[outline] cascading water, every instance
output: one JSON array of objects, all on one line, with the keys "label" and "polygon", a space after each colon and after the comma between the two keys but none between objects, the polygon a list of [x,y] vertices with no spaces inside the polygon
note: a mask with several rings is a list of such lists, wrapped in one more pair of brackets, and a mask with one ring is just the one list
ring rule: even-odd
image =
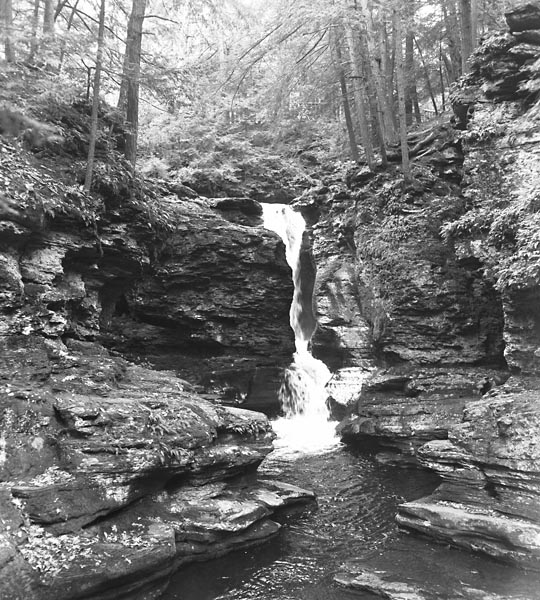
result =
[{"label": "cascading water", "polygon": [[294,293],[290,311],[290,323],[295,335],[296,351],[291,365],[285,372],[279,394],[284,416],[273,423],[273,427],[278,437],[275,444],[277,453],[309,453],[325,451],[335,447],[340,443],[335,433],[335,423],[330,421],[330,415],[326,405],[327,395],[325,387],[331,377],[331,373],[323,362],[313,357],[309,350],[309,343],[316,327],[316,322],[313,312],[313,281],[309,280],[302,268],[302,250],[305,227],[305,222],[301,214],[282,204],[263,204],[264,227],[278,234],[282,239],[286,248],[286,259],[291,268],[294,287]]}]

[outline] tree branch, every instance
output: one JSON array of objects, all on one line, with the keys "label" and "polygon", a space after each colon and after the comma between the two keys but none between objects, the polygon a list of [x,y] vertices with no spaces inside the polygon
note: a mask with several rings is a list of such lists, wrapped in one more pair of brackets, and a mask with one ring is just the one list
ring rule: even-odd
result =
[{"label": "tree branch", "polygon": [[157,19],[165,21],[178,25],[180,25],[181,24],[177,21],[158,15],[145,15],[144,19],[154,18]]},{"label": "tree branch", "polygon": [[321,42],[324,38],[327,32],[325,29],[313,46],[302,56],[296,62],[296,64],[299,64],[313,52],[315,51]]}]

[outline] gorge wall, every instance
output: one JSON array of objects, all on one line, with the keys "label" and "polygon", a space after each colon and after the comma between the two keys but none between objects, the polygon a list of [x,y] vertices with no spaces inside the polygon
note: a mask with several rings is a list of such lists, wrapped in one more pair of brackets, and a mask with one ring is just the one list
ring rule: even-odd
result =
[{"label": "gorge wall", "polygon": [[[96,197],[92,200],[50,174],[53,162],[63,159],[69,172],[72,156],[44,163],[12,141],[1,138],[2,184],[12,202],[0,201],[0,592],[11,598],[148,598],[158,596],[176,567],[260,542],[279,531],[272,514],[289,503],[310,501],[310,493],[282,484],[235,485],[231,477],[254,470],[271,448],[272,432],[265,416],[222,404],[269,408],[275,403],[281,368],[288,364],[295,347],[288,317],[292,286],[281,241],[262,228],[260,204],[250,198],[200,198],[180,184],[148,181],[143,195],[114,172],[99,172]],[[412,135],[414,182],[404,184],[397,164],[375,173],[359,167],[321,174],[321,184],[295,201],[310,225],[319,326],[313,339],[313,352],[336,372],[329,386],[335,413],[348,413],[339,427],[344,440],[374,452],[385,463],[433,469],[443,481],[433,496],[402,505],[397,519],[405,527],[457,545],[535,569],[539,567],[540,426],[540,327],[539,80],[540,40],[534,11],[511,14],[512,30],[490,37],[472,59],[471,73],[454,92],[455,115]],[[35,199],[47,187],[46,201]],[[308,250],[302,260],[312,267]]]},{"label": "gorge wall", "polygon": [[159,596],[177,567],[257,544],[275,535],[280,527],[272,515],[288,504],[312,502],[313,494],[279,482],[229,482],[235,476],[254,471],[272,448],[273,433],[265,415],[208,401],[216,398],[233,404],[256,397],[260,404],[275,396],[281,366],[287,364],[295,346],[288,319],[292,285],[281,240],[262,228],[260,204],[245,198],[201,199],[182,186],[146,183],[143,189],[123,187],[121,172],[98,178],[98,194],[90,199],[61,178],[62,157],[55,157],[56,178],[44,158],[33,156],[12,139],[0,138],[4,193],[0,207],[0,595],[11,600],[57,598],[153,598]]},{"label": "gorge wall", "polygon": [[311,218],[314,252],[318,269],[317,292],[320,326],[313,346],[320,357],[333,357],[336,374],[328,389],[336,401],[349,407],[340,429],[344,441],[376,452],[381,462],[434,469],[444,481],[432,497],[402,505],[397,520],[402,526],[501,559],[537,569],[540,565],[540,440],[538,428],[540,416],[539,259],[539,81],[540,39],[538,35],[540,8],[536,3],[507,15],[513,31],[490,36],[471,59],[471,72],[453,91],[454,117],[413,134],[413,183],[404,183],[397,169],[373,174],[364,167],[328,177],[314,193],[299,200],[299,206]]}]

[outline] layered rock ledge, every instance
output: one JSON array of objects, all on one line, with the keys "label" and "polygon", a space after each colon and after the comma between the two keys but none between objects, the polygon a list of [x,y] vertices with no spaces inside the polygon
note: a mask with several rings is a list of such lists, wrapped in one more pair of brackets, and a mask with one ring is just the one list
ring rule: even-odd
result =
[{"label": "layered rock ledge", "polygon": [[540,425],[540,410],[538,404],[538,389],[536,385],[530,390],[517,390],[504,386],[487,397],[468,404],[464,412],[463,421],[450,429],[448,439],[428,442],[418,450],[418,459],[422,465],[437,472],[443,482],[432,496],[400,505],[397,520],[400,525],[476,551],[481,551],[501,560],[519,564],[536,570],[540,568],[540,444],[537,433]]},{"label": "layered rock ledge", "polygon": [[71,341],[67,346],[58,340],[21,336],[2,340],[0,371],[2,382],[0,445],[1,544],[0,563],[0,593],[9,599],[84,598],[155,598],[163,591],[172,572],[188,562],[216,557],[232,550],[260,543],[279,532],[279,525],[271,517],[284,506],[314,501],[311,493],[280,482],[237,479],[241,475],[253,472],[272,448],[273,435],[267,418],[259,413],[213,404],[194,393],[190,384],[165,371],[157,372],[125,361],[93,343]]},{"label": "layered rock ledge", "polygon": [[433,469],[443,481],[433,496],[401,506],[397,519],[403,527],[505,561],[538,570],[540,517],[538,426],[540,383],[540,325],[538,235],[539,127],[540,53],[537,3],[530,3],[507,14],[509,30],[489,36],[470,60],[470,73],[453,89],[454,121],[418,132],[416,139],[429,132],[432,142],[412,161],[413,183],[401,181],[397,172],[370,172],[364,167],[323,181],[324,187],[301,202],[305,213],[313,215],[314,255],[321,268],[317,300],[323,326],[314,342],[319,356],[338,355],[336,384],[329,392],[347,404],[340,432],[345,441],[376,453],[382,462]]}]

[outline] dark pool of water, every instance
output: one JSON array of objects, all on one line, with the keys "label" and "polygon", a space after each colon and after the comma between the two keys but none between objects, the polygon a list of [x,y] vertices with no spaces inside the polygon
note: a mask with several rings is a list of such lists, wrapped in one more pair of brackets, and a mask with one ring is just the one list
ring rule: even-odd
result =
[{"label": "dark pool of water", "polygon": [[353,453],[345,449],[339,449],[326,454],[293,458],[268,458],[260,469],[261,477],[280,480],[314,490],[318,497],[318,507],[287,519],[279,536],[260,547],[234,553],[220,559],[187,567],[174,577],[164,598],[170,600],[339,600],[374,598],[368,594],[343,590],[331,579],[345,561],[357,561],[363,566],[393,574],[397,580],[409,582],[426,590],[428,597],[445,599],[474,598],[481,600],[486,596],[471,592],[470,588],[500,595],[500,599],[540,600],[540,577],[484,558],[399,531],[394,521],[397,504],[426,495],[436,487],[436,479],[428,473],[379,465],[370,457]]}]

